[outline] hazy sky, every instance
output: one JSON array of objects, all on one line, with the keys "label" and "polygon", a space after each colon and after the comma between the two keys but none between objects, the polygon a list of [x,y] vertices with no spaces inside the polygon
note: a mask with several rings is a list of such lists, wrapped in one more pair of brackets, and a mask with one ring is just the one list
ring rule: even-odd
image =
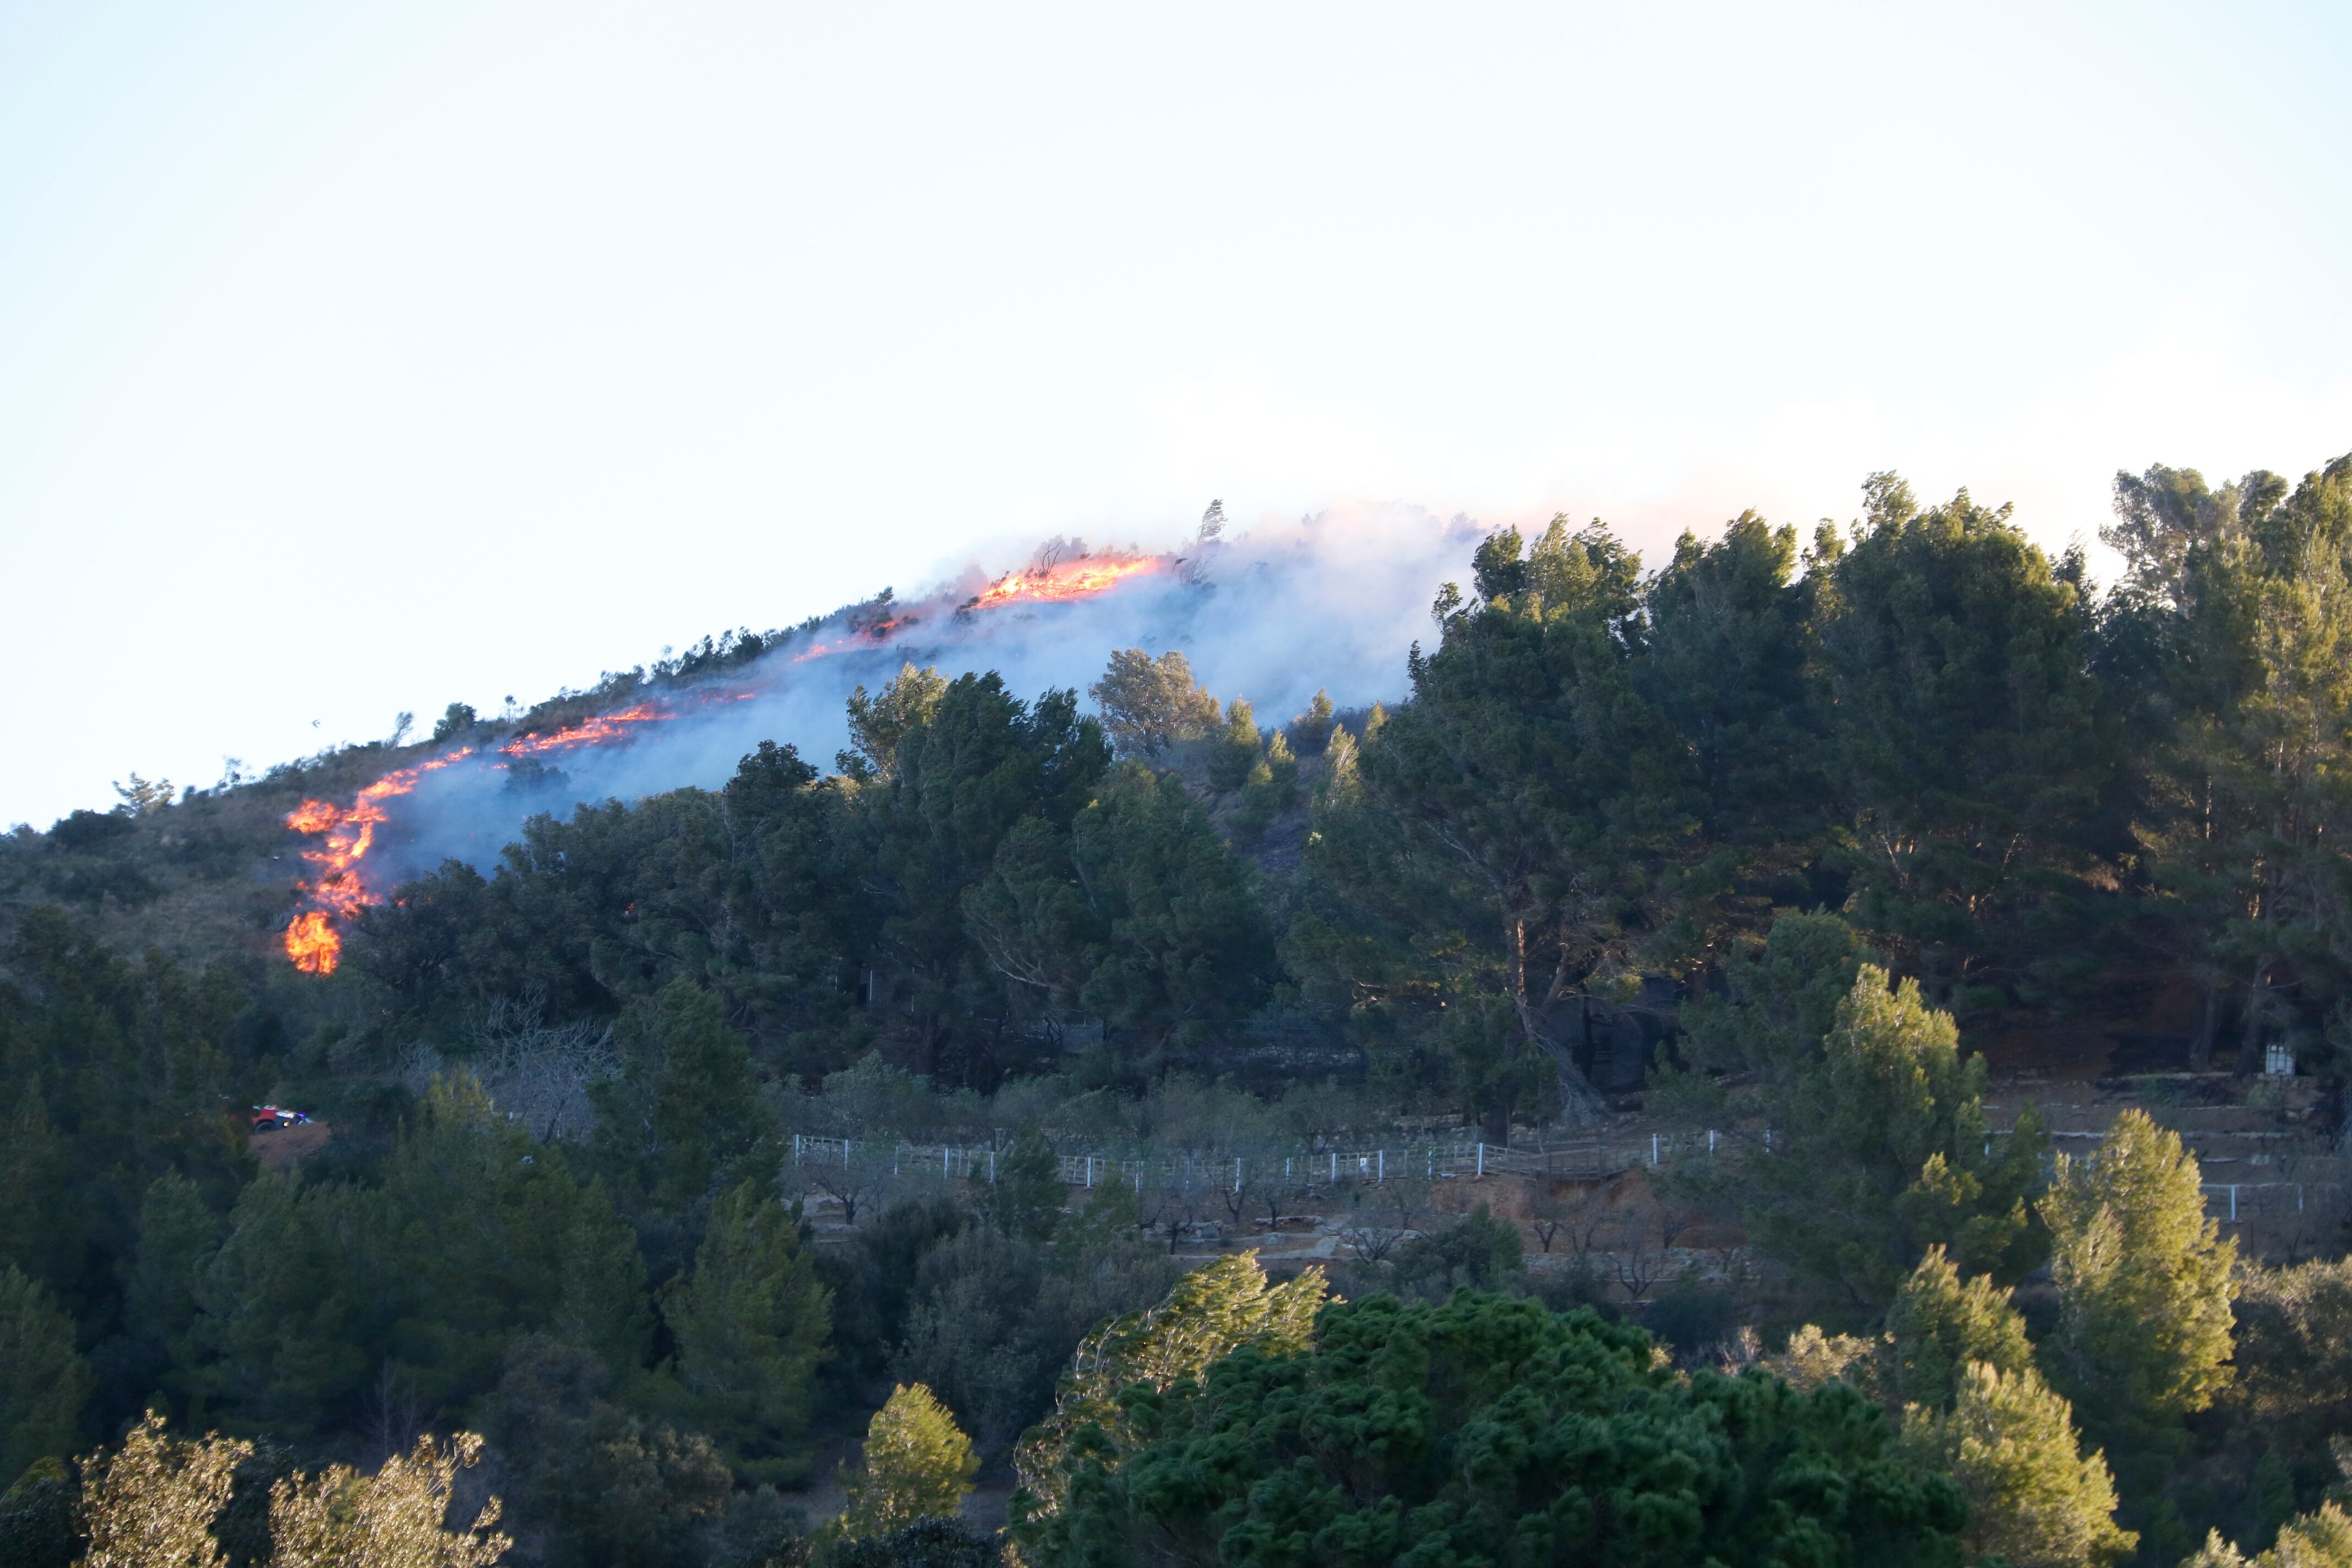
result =
[{"label": "hazy sky", "polygon": [[1041,534],[1163,541],[1220,496],[1238,521],[1360,500],[1497,521],[1602,513],[1649,550],[1751,505],[1780,520],[1851,516],[1864,472],[1895,467],[1936,497],[1965,483],[2054,545],[2098,528],[2113,471],[2155,462],[2302,472],[2352,446],[2352,5],[948,6],[0,3],[0,824],[106,804],[128,770],[209,784],[229,753],[257,764],[388,731],[395,710],[540,696],[729,625],[775,626],[972,560],[1008,564]]}]

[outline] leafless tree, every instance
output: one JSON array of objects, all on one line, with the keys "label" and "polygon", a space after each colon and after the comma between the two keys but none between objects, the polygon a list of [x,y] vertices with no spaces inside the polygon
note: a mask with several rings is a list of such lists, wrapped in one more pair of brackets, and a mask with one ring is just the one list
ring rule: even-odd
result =
[{"label": "leafless tree", "polygon": [[619,1070],[619,1056],[610,1026],[584,1022],[551,1026],[543,1022],[543,1000],[534,994],[519,1000],[501,998],[489,1003],[466,1027],[464,1054],[454,1061],[430,1044],[412,1046],[402,1077],[413,1092],[421,1092],[433,1077],[455,1068],[473,1073],[496,1104],[543,1142],[586,1136],[593,1128],[591,1086]]},{"label": "leafless tree", "polygon": [[1632,1301],[1641,1303],[1668,1272],[1669,1261],[1663,1249],[1651,1247],[1646,1226],[1634,1220],[1617,1226],[1610,1253],[1613,1272]]},{"label": "leafless tree", "polygon": [[[1340,1242],[1364,1262],[1379,1262],[1405,1239],[1417,1233],[1433,1201],[1433,1184],[1424,1176],[1408,1169],[1368,1184],[1360,1181],[1351,1194],[1351,1222],[1339,1232]],[[1401,1159],[1393,1163],[1405,1168],[1410,1163]]]}]

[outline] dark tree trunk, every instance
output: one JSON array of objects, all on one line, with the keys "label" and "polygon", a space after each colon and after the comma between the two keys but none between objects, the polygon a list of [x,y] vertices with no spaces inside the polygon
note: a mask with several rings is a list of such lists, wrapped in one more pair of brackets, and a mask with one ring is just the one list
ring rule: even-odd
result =
[{"label": "dark tree trunk", "polygon": [[2210,1069],[2213,1051],[2219,1031],[2221,999],[2220,982],[2210,979],[2202,984],[2203,1002],[2200,1028],[2192,1043],[2191,1066],[2193,1070],[2203,1072]]},{"label": "dark tree trunk", "polygon": [[2257,960],[2246,999],[2244,1022],[2234,1072],[2241,1077],[2251,1076],[2261,1069],[2267,1000],[2271,990],[2267,974],[2275,961],[2267,954]]}]

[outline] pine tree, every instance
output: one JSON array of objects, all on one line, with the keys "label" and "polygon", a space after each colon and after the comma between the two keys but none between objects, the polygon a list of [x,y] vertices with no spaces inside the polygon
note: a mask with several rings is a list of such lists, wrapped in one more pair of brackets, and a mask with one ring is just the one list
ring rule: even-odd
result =
[{"label": "pine tree", "polygon": [[2113,1523],[2116,1495],[2102,1455],[2082,1456],[2066,1399],[2051,1390],[2030,1364],[2006,1373],[1980,1361],[1962,1368],[1948,1412],[1914,1406],[1905,1426],[1904,1444],[1925,1467],[1942,1469],[1959,1484],[1970,1502],[1965,1537],[1973,1554],[2001,1557],[2017,1568],[2098,1568],[2128,1558],[2138,1538]]},{"label": "pine tree", "polygon": [[2273,1547],[2249,1558],[2214,1530],[2201,1550],[2180,1563],[2179,1568],[2352,1568],[2352,1520],[2336,1501],[2325,1501],[2315,1512],[2300,1516],[2283,1526]]},{"label": "pine tree", "polygon": [[1024,1437],[1014,1458],[1019,1485],[1013,1504],[1015,1520],[1048,1521],[1065,1508],[1074,1468],[1084,1458],[1117,1465],[1118,1454],[1139,1439],[1129,1411],[1118,1396],[1137,1384],[1162,1393],[1182,1380],[1195,1379],[1237,1346],[1255,1342],[1273,1353],[1294,1353],[1306,1348],[1328,1289],[1322,1270],[1311,1267],[1286,1283],[1270,1286],[1254,1251],[1209,1264],[1186,1275],[1157,1306],[1106,1323],[1079,1345],[1051,1414]]},{"label": "pine tree", "polygon": [[696,1402],[700,1426],[719,1439],[740,1474],[770,1482],[793,1479],[802,1472],[814,1371],[824,1354],[830,1324],[830,1298],[800,1237],[797,1214],[748,1182],[714,1201],[692,1271],[672,1281],[662,1293],[662,1310],[677,1345],[676,1372]]},{"label": "pine tree", "polygon": [[[1353,788],[1328,792],[1307,856],[1316,883],[1333,896],[1294,928],[1291,950],[1312,991],[1352,1010],[1371,1041],[1380,1069],[1454,1097],[1492,1142],[1502,1143],[1514,1109],[1549,1110],[1555,1096],[1583,1115],[1599,1103],[1574,1057],[1593,1002],[1617,1000],[1669,921],[1672,876],[1691,840],[1694,798],[1687,748],[1637,689],[1631,668],[1639,639],[1638,560],[1601,524],[1573,531],[1559,519],[1530,545],[1511,529],[1491,535],[1477,552],[1475,600],[1448,584],[1433,608],[1444,629],[1440,648],[1409,661],[1414,699],[1361,738]],[[1522,1070],[1459,1079],[1438,1033],[1445,1012],[1472,994],[1501,997],[1515,1017],[1512,1057]]]},{"label": "pine tree", "polygon": [[1210,786],[1218,792],[1230,792],[1241,788],[1262,754],[1263,740],[1255,720],[1251,703],[1237,698],[1228,705],[1225,721],[1208,758],[1207,771]]},{"label": "pine tree", "polygon": [[631,1001],[615,1029],[624,1061],[620,1074],[599,1081],[590,1091],[598,1117],[597,1148],[612,1167],[624,1197],[673,1209],[701,1198],[759,1166],[775,1138],[774,1112],[758,1090],[748,1043],[727,1021],[717,994],[681,975],[653,995]]},{"label": "pine tree", "polygon": [[925,1384],[899,1384],[870,1421],[865,1441],[863,1468],[848,1484],[848,1502],[841,1521],[844,1534],[854,1540],[891,1534],[922,1518],[954,1516],[971,1488],[980,1462],[971,1441]]},{"label": "pine tree", "polygon": [[433,1083],[417,1123],[404,1132],[387,1170],[381,1198],[388,1209],[380,1247],[352,1247],[390,1268],[381,1289],[400,1310],[390,1332],[410,1385],[430,1408],[457,1409],[493,1382],[510,1340],[526,1331],[561,1334],[620,1365],[634,1364],[645,1354],[649,1329],[643,1261],[601,1185],[576,1179],[562,1144],[537,1144],[524,1129],[500,1113],[474,1079]]},{"label": "pine tree", "polygon": [[1885,1321],[1890,1350],[1885,1390],[1895,1404],[1946,1407],[1956,1398],[1970,1364],[1986,1363],[2005,1377],[2032,1370],[2032,1349],[2022,1318],[2011,1302],[2012,1291],[1996,1287],[1989,1277],[1979,1275],[1964,1281],[1940,1245],[1931,1247],[1899,1291]]},{"label": "pine tree", "polygon": [[0,1474],[12,1482],[37,1460],[69,1455],[79,1435],[81,1411],[91,1387],[88,1366],[76,1350],[74,1324],[46,1289],[10,1264],[0,1263]]},{"label": "pine tree", "polygon": [[2217,1224],[2208,1217],[2197,1163],[2176,1135],[2135,1109],[2116,1119],[2099,1152],[2084,1161],[2061,1156],[2041,1211],[2053,1238],[2052,1273],[2062,1302],[2058,1326],[2042,1351],[2053,1383],[2073,1397],[2085,1432],[2115,1456],[2132,1496],[2160,1480],[2164,1457],[2178,1448],[2183,1418],[2204,1409],[2230,1377],[2236,1242],[2219,1238]]},{"label": "pine tree", "polygon": [[[1929,1007],[1911,979],[1895,983],[1875,964],[1860,964],[1826,1034],[1809,1043],[1822,997],[1816,964],[1793,963],[1764,971],[1801,987],[1793,994],[1752,994],[1746,1003],[1759,1024],[1761,1082],[1750,1110],[1763,1125],[1738,1158],[1688,1171],[1683,1182],[1740,1210],[1759,1247],[1836,1300],[1857,1320],[1873,1320],[1892,1300],[1909,1267],[1929,1246],[1940,1244],[1969,1268],[2016,1279],[2030,1263],[2025,1194],[2038,1177],[2039,1121],[2021,1118],[2019,1132],[1990,1152],[1982,1104],[1986,1071],[1980,1058],[1961,1058],[1952,1016]],[[1822,959],[1850,963],[1831,943]]]},{"label": "pine tree", "polygon": [[1970,1496],[1969,1540],[1978,1553],[1998,1553],[2018,1568],[2074,1568],[2118,1560],[2131,1551],[2135,1538],[2112,1522],[2116,1498],[2103,1454],[2082,1455],[2069,1403],[2044,1384],[2011,1294],[1981,1275],[1964,1281],[1941,1247],[1932,1247],[1903,1286],[1889,1311],[1879,1391],[1906,1412],[1906,1443],[1922,1461],[1948,1472]]},{"label": "pine tree", "polygon": [[1062,1179],[1059,1160],[1049,1142],[1034,1130],[1025,1130],[995,1159],[992,1176],[979,1187],[974,1206],[1002,1235],[1042,1242],[1049,1238],[1061,1219],[1069,1193]]},{"label": "pine tree", "polygon": [[166,1173],[152,1183],[141,1205],[138,1245],[126,1291],[125,1324],[162,1362],[184,1352],[183,1342],[197,1313],[195,1293],[200,1270],[220,1244],[221,1221],[207,1208],[196,1185],[177,1173]]},{"label": "pine tree", "polygon": [[919,668],[907,662],[877,697],[869,697],[866,687],[860,683],[847,700],[848,725],[855,750],[839,753],[836,760],[845,773],[863,780],[887,779],[896,773],[898,744],[907,734],[921,727],[936,710],[948,683],[933,666]]},{"label": "pine tree", "polygon": [[1819,575],[1817,686],[1830,720],[1833,781],[1852,835],[1841,862],[1853,879],[1855,918],[1907,971],[1923,976],[1939,1005],[1965,1009],[1993,1001],[2032,969],[2037,955],[2025,940],[2031,920],[2087,854],[2068,831],[2089,815],[2113,773],[2117,732],[2085,658],[2090,622],[2077,586],[2009,521],[2009,508],[1982,508],[1962,491],[1948,504],[1922,511],[1901,479],[1884,473],[1867,482],[1868,523]]}]

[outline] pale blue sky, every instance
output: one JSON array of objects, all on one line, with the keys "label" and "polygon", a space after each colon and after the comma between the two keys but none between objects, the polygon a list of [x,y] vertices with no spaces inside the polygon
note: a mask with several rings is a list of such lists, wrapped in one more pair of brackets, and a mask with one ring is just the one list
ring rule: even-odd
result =
[{"label": "pale blue sky", "polygon": [[103,804],[130,768],[188,783],[388,730],[394,710],[537,696],[723,626],[774,626],[1058,531],[1155,542],[1218,496],[1238,520],[1391,501],[1496,521],[1601,512],[1650,549],[1751,505],[1790,521],[1848,514],[1867,469],[1897,467],[1932,494],[1966,483],[2053,544],[2096,530],[2117,467],[2310,468],[2352,445],[2352,6],[929,6],[114,4],[0,5],[0,454],[2,823]]}]

